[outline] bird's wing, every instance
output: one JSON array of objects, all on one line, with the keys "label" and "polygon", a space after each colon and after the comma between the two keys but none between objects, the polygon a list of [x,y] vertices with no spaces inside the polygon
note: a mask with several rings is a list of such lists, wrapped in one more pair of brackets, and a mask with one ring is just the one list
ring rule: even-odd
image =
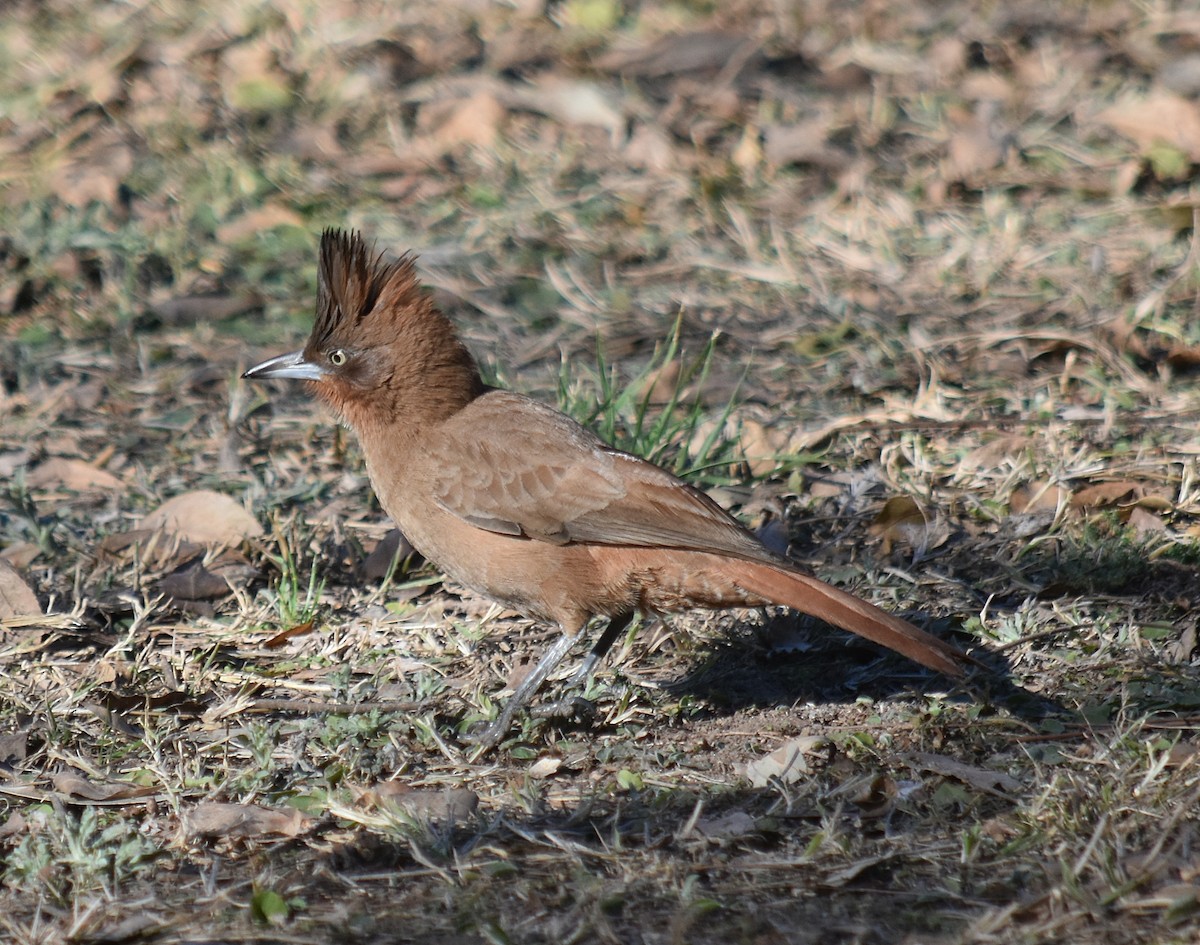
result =
[{"label": "bird's wing", "polygon": [[641,459],[609,447],[565,415],[521,395],[495,391],[479,398],[444,426],[428,446],[426,460],[433,471],[434,498],[446,510],[481,529],[560,544],[571,542],[673,548],[724,553],[753,560],[779,562],[760,542],[708,496],[669,473]]}]

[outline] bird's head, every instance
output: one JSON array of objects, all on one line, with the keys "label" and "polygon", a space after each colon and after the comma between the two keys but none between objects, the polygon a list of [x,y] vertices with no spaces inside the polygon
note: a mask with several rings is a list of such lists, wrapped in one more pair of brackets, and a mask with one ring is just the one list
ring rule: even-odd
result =
[{"label": "bird's head", "polygon": [[321,236],[316,321],[304,349],[272,358],[247,370],[242,376],[257,379],[296,379],[310,382],[316,392],[357,429],[367,423],[391,422],[395,415],[420,411],[450,414],[478,394],[482,387],[474,360],[456,336],[453,327],[417,282],[413,255],[407,253],[390,262],[365,243],[360,233],[328,229]]}]

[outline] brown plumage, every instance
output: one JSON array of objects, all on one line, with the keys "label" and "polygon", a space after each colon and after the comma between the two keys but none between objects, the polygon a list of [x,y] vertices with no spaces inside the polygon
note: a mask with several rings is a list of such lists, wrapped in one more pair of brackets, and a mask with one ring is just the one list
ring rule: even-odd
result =
[{"label": "brown plumage", "polygon": [[803,573],[772,552],[705,494],[648,462],[608,446],[570,418],[523,395],[485,387],[474,360],[417,282],[411,256],[387,263],[370,251],[359,235],[330,230],[322,234],[317,319],[305,350],[276,358],[248,370],[247,377],[304,379],[358,433],[372,483],[382,504],[413,546],[458,582],[527,615],[558,624],[565,634],[512,697],[498,721],[479,740],[492,745],[503,736],[514,714],[571,647],[593,615],[611,619],[585,666],[590,669],[636,611],[663,613],[696,607],[719,608],[780,604],[817,617],[894,650],[945,675],[959,677],[968,658],[953,646],[874,606]]}]

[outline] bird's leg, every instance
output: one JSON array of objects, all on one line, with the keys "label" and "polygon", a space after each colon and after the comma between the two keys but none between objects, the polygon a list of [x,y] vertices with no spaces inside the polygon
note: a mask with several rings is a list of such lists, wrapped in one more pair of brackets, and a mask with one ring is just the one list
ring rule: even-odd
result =
[{"label": "bird's leg", "polygon": [[[636,614],[631,611],[610,618],[604,631],[583,661],[580,667],[567,684],[568,689],[586,684],[600,660],[604,657],[615,641],[626,630]],[[588,725],[595,716],[595,704],[582,696],[575,695],[558,699],[531,709],[531,715],[538,718],[573,718]]]},{"label": "bird's leg", "polygon": [[518,686],[504,706],[496,720],[480,733],[464,736],[464,740],[477,744],[484,750],[492,749],[504,736],[517,712],[526,705],[544,681],[554,670],[582,635],[586,626],[585,624],[572,632],[566,632],[550,647],[536,666]]},{"label": "bird's leg", "polygon": [[588,680],[600,662],[621,634],[625,632],[635,616],[635,611],[629,611],[610,618],[607,626],[602,634],[583,661],[579,669],[571,679],[570,686],[579,685]]}]

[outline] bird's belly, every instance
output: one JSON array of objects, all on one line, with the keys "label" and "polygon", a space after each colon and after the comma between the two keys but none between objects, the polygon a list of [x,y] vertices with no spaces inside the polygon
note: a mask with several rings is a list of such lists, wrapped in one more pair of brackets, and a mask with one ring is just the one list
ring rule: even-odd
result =
[{"label": "bird's belly", "polygon": [[526,615],[564,625],[585,622],[591,615],[621,612],[633,605],[609,606],[612,594],[608,589],[596,586],[597,570],[586,546],[561,545],[482,530],[440,509],[436,515],[408,516],[392,515],[412,545],[455,582]]}]

